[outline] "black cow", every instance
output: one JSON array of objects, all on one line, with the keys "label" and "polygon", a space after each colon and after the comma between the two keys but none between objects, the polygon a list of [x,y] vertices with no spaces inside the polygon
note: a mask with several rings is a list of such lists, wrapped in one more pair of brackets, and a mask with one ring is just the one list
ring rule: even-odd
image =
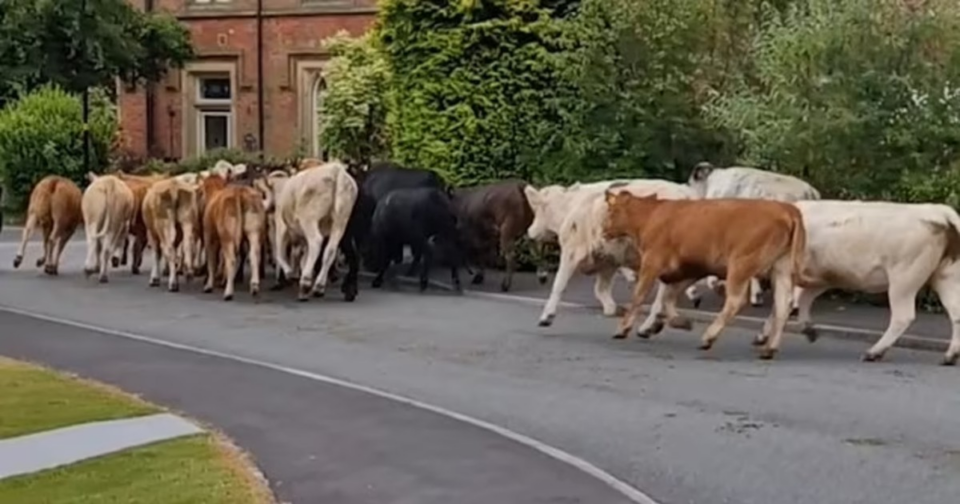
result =
[{"label": "black cow", "polygon": [[458,271],[463,255],[457,225],[457,218],[448,194],[443,190],[435,187],[400,188],[391,191],[377,204],[372,219],[369,237],[369,258],[377,275],[372,284],[374,288],[380,287],[391,262],[402,262],[403,247],[409,245],[413,254],[421,256],[423,261],[420,271],[420,292],[427,288],[430,268],[436,253],[442,254],[451,266],[451,278],[455,289],[460,293],[461,285]]}]

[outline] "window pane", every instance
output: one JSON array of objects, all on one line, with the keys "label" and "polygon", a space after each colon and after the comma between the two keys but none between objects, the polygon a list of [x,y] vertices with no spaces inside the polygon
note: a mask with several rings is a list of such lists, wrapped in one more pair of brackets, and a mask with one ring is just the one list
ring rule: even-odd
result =
[{"label": "window pane", "polygon": [[201,98],[213,100],[229,100],[231,97],[231,93],[230,78],[203,78],[201,81],[200,93],[201,91]]},{"label": "window pane", "polygon": [[207,114],[203,116],[203,138],[204,150],[208,151],[220,148],[224,148],[228,147],[228,117],[225,115],[215,115]]}]

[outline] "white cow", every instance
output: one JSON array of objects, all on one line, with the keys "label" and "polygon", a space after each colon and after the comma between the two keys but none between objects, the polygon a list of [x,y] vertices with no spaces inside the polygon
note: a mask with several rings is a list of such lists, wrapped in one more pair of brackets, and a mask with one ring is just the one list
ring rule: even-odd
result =
[{"label": "white cow", "polygon": [[[543,327],[552,324],[561,296],[574,272],[597,275],[594,291],[603,308],[604,316],[617,315],[617,306],[612,294],[612,281],[617,270],[631,281],[635,281],[636,249],[628,240],[605,240],[602,236],[602,224],[608,210],[603,193],[608,189],[628,191],[638,196],[654,194],[663,199],[691,199],[697,197],[688,186],[658,179],[638,180],[605,181],[589,184],[575,184],[567,188],[560,186],[548,186],[538,190],[530,186],[525,186],[525,194],[534,212],[534,220],[528,230],[529,238],[540,241],[555,235],[558,239],[561,251],[560,264],[553,283],[550,296],[541,315],[539,323]],[[638,333],[647,334],[658,332],[656,314],[662,310],[666,289],[660,284],[655,302],[647,319],[638,329]],[[675,303],[674,297],[669,300],[671,308]]]},{"label": "white cow", "polygon": [[[357,182],[350,176],[344,163],[333,161],[297,173],[290,177],[270,177],[258,179],[257,184],[265,184],[269,190],[266,205],[267,212],[274,210],[274,254],[279,267],[288,279],[292,276],[292,268],[286,253],[288,242],[302,239],[306,241],[307,251],[301,264],[299,300],[307,300],[311,292],[316,296],[323,296],[329,271],[333,264],[358,195]],[[329,237],[327,246],[323,253],[321,269],[314,282],[312,275],[317,260],[320,255],[325,235]],[[357,293],[345,293],[347,300],[352,300]]]},{"label": "white cow", "polygon": [[[794,202],[802,213],[807,233],[807,243],[803,269],[797,294],[799,309],[798,319],[807,337],[813,342],[817,335],[811,321],[810,309],[815,299],[829,289],[836,288],[873,293],[887,292],[891,311],[890,322],[881,339],[866,352],[863,360],[872,361],[879,360],[906,330],[915,318],[915,298],[924,285],[929,284],[937,293],[952,322],[952,340],[942,362],[949,365],[955,364],[960,354],[960,216],[949,206],[937,204],[914,204],[879,202],[821,200]],[[766,338],[762,335],[755,342],[762,345]]]},{"label": "white cow", "polygon": [[[701,162],[695,166],[688,180],[689,186],[702,198],[712,199],[721,198],[738,198],[765,199],[789,202],[805,200],[820,200],[820,194],[817,189],[801,179],[787,175],[753,168],[742,167],[717,168],[708,162]],[[759,280],[755,278],[750,282],[750,303],[754,306],[762,306],[762,290]],[[693,301],[695,306],[699,305],[701,296],[697,292],[697,284],[687,289],[686,295]],[[706,283],[709,288],[716,288],[720,283],[716,277],[708,277]]]},{"label": "white cow", "polygon": [[85,225],[87,245],[87,255],[83,272],[88,276],[99,271],[99,283],[107,283],[111,255],[123,244],[134,216],[135,206],[135,198],[132,190],[119,178],[113,175],[96,175],[91,172],[86,175],[91,184],[84,191],[81,201],[81,208]]}]

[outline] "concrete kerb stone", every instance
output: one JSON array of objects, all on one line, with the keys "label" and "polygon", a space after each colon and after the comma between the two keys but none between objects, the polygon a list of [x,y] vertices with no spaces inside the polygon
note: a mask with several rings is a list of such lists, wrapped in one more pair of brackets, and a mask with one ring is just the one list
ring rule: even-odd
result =
[{"label": "concrete kerb stone", "polygon": [[[818,324],[814,326],[821,337],[828,337],[836,339],[874,343],[884,334],[880,331],[851,327],[826,324]],[[950,344],[948,340],[905,334],[897,342],[895,346],[910,349],[939,352],[945,352]],[[465,289],[463,294],[484,298],[522,302],[530,304],[541,305],[545,303],[544,299],[518,295],[478,291]],[[692,309],[679,309],[681,314],[695,321],[709,323],[716,317],[716,313]],[[737,316],[731,324],[743,328],[760,330],[764,322],[761,318],[746,316]],[[596,308],[577,303],[561,302],[561,306],[565,309],[594,312],[600,310]],[[444,282],[430,280],[430,286],[440,290],[453,291],[452,286]],[[405,284],[418,285],[418,279],[402,276],[397,276],[398,281]],[[800,334],[800,326],[795,322],[789,322],[786,329],[789,333]],[[649,307],[645,306],[642,309],[643,313],[649,313]]]}]

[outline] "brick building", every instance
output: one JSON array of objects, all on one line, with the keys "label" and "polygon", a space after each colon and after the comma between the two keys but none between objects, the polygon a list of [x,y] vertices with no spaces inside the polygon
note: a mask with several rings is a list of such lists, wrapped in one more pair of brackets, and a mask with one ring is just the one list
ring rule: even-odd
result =
[{"label": "brick building", "polygon": [[129,0],[140,9],[172,12],[188,28],[198,57],[182,70],[170,72],[163,81],[152,85],[121,88],[119,94],[119,113],[124,148],[133,155],[163,158],[189,157],[220,146],[262,151],[283,157],[302,145],[310,155],[320,155],[322,151],[318,141],[318,91],[323,85],[323,68],[327,58],[321,46],[321,41],[342,29],[354,35],[363,33],[374,20],[376,0]]}]

